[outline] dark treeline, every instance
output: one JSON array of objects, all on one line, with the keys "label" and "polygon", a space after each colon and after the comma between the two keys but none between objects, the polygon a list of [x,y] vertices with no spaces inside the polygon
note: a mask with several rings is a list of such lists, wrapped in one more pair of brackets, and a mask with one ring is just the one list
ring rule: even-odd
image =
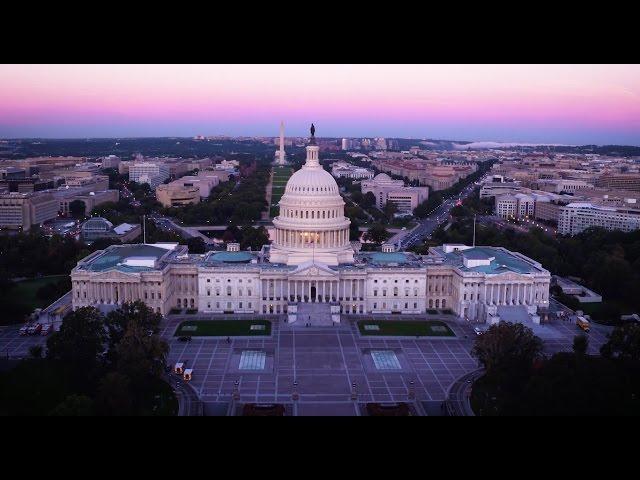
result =
[{"label": "dark treeline", "polygon": [[24,158],[32,156],[75,156],[96,157],[108,155],[116,155],[124,159],[128,159],[138,153],[147,156],[171,156],[188,158],[193,157],[199,158],[215,155],[228,155],[238,153],[258,155],[272,154],[277,146],[250,140],[243,141],[235,140],[213,140],[209,141],[195,140],[191,138],[165,138],[97,139],[55,139],[21,140],[13,141],[14,151],[3,155],[9,158]]},{"label": "dark treeline", "polygon": [[490,328],[476,340],[472,353],[485,368],[485,375],[474,384],[471,399],[476,414],[493,416],[498,415],[581,415],[640,415],[640,324],[629,323],[616,327],[600,350],[600,356],[588,355],[588,337],[581,335],[574,337],[573,352],[559,352],[549,358],[542,355],[542,341],[528,328],[521,324],[502,322]]},{"label": "dark treeline", "polygon": [[270,170],[269,165],[257,165],[248,176],[222,183],[212,190],[211,195],[200,203],[179,208],[171,208],[162,210],[165,214],[189,225],[216,225],[229,224],[242,225],[259,220],[262,212],[268,207],[265,197],[266,186],[269,180]]},{"label": "dark treeline", "polygon": [[141,302],[133,302],[122,306],[105,317],[92,307],[80,308],[66,316],[59,331],[48,337],[45,352],[40,346],[32,347],[30,359],[23,360],[13,369],[0,373],[0,415],[45,415],[68,416],[105,415],[173,415],[176,410],[176,402],[169,386],[161,380],[169,347],[157,334],[161,316]]}]

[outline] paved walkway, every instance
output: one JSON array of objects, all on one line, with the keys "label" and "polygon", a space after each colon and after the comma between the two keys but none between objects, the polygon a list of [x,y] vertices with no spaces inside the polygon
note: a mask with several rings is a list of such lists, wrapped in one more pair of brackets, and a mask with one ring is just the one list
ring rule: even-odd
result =
[{"label": "paved walkway", "polygon": [[270,174],[269,182],[266,187],[265,199],[267,204],[266,211],[261,212],[261,218],[264,222],[270,220],[271,199],[272,197],[272,189],[274,174],[274,170],[272,167]]},{"label": "paved walkway", "polygon": [[[171,346],[169,362],[186,361],[188,366],[194,369],[193,385],[204,402],[224,402],[230,399],[237,381],[242,402],[268,403],[273,402],[287,403],[291,401],[296,380],[300,406],[309,403],[353,403],[351,396],[354,382],[358,402],[396,402],[407,401],[412,381],[417,400],[444,400],[448,386],[461,375],[476,368],[477,362],[470,356],[469,351],[474,337],[470,325],[450,324],[459,336],[455,339],[381,339],[373,337],[361,337],[355,324],[349,322],[340,326],[297,329],[274,322],[271,337],[232,339],[230,344],[226,339],[202,338],[183,343],[171,336],[179,320],[174,318],[165,325],[164,334]],[[244,349],[266,352],[265,371],[239,371],[238,363]],[[394,352],[401,367],[398,371],[378,371],[371,360],[371,350],[388,350]]]}]

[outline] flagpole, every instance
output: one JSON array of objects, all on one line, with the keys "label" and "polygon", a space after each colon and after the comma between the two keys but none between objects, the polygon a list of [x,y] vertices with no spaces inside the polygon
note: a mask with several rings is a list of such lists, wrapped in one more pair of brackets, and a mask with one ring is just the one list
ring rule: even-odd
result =
[{"label": "flagpole", "polygon": [[474,214],[473,232],[473,247],[475,247],[476,239],[476,214]]}]

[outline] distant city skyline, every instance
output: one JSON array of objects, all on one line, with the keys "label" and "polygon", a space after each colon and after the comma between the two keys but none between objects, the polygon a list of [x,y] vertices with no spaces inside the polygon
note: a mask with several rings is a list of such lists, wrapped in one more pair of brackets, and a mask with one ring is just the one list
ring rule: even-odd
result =
[{"label": "distant city skyline", "polygon": [[287,136],[307,136],[310,122],[316,123],[318,137],[375,137],[424,138],[466,141],[558,144],[615,144],[640,145],[640,65],[0,65],[0,138],[173,137],[213,136],[217,135],[278,137],[280,120],[285,122]]}]

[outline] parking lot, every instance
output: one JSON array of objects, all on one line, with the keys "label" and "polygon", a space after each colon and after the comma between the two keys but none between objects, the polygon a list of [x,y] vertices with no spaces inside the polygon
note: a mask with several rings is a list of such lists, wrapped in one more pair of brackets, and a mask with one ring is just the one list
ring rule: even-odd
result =
[{"label": "parking lot", "polygon": [[20,336],[18,332],[21,325],[10,325],[8,326],[0,326],[0,357],[21,358],[29,356],[29,347],[36,345],[42,345],[44,346],[48,337],[40,335],[28,336]]}]

